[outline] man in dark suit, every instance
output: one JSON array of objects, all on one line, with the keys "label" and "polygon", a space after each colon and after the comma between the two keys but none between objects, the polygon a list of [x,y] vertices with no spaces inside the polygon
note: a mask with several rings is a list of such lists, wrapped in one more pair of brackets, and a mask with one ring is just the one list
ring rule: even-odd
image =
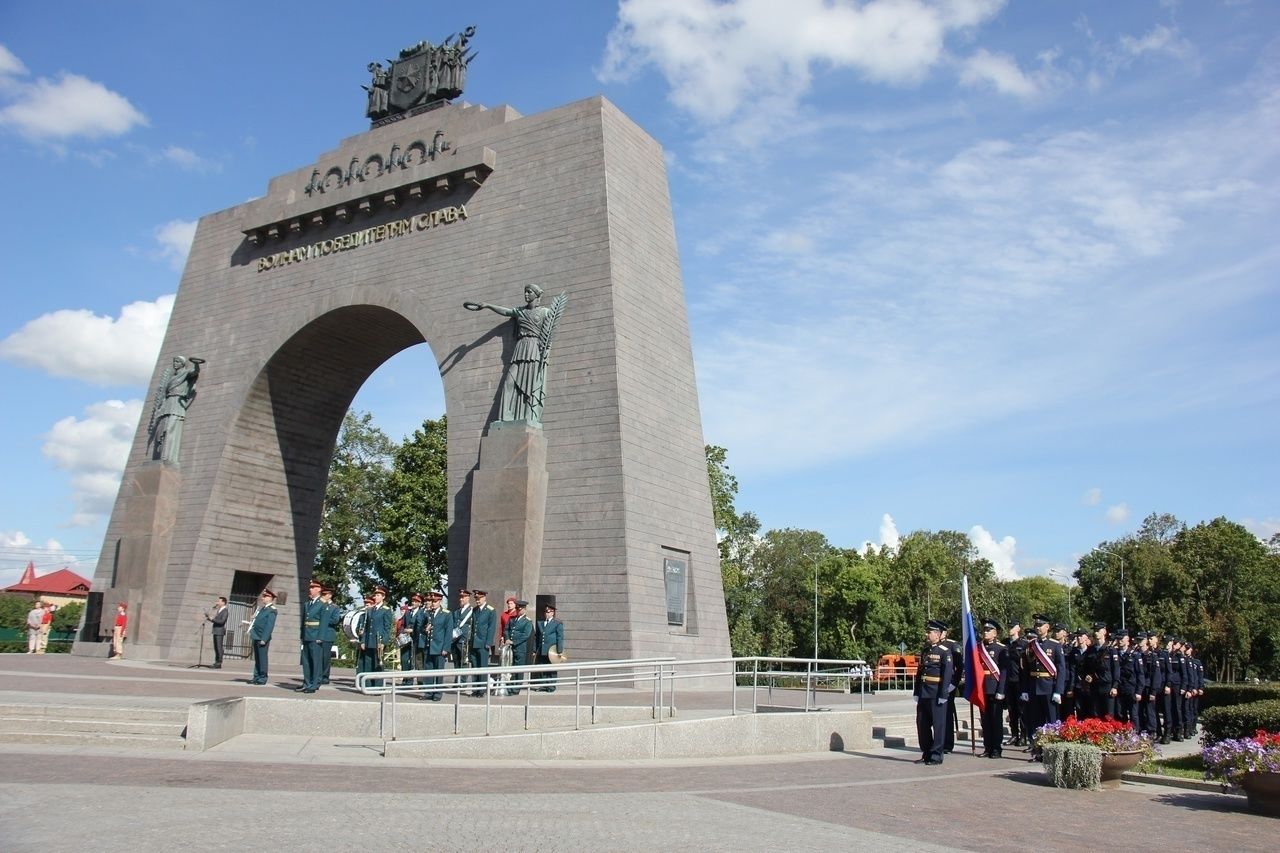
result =
[{"label": "man in dark suit", "polygon": [[[551,664],[550,654],[553,649],[558,653],[563,653],[564,631],[562,622],[556,618],[556,608],[548,604],[544,611],[544,619],[538,622],[535,630],[536,636],[537,664]],[[559,674],[555,670],[536,675],[536,680],[549,682],[546,687],[534,688],[546,692],[554,692],[556,688],[554,683]]]},{"label": "man in dark suit", "polygon": [[206,620],[213,624],[211,628],[215,661],[212,667],[218,669],[222,668],[226,628],[229,612],[226,598],[219,595],[212,613],[205,616]]}]

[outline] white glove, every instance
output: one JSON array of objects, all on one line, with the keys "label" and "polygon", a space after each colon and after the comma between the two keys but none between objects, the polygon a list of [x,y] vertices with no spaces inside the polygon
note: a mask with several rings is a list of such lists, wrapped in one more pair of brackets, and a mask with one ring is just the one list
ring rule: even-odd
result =
[{"label": "white glove", "polygon": [[1052,695],[1052,702],[1055,704],[1061,704],[1061,695],[1056,693]]},{"label": "white glove", "polygon": [[1024,692],[1020,694],[1020,699],[1023,703],[1029,701],[1028,693]]},{"label": "white glove", "polygon": [[996,695],[995,693],[995,698],[999,701],[1003,701],[1005,697],[1004,694],[997,693]]},{"label": "white glove", "polygon": [[919,697],[913,695],[913,702],[917,703],[917,705],[919,701]]},{"label": "white glove", "polygon": [[947,699],[944,697],[937,699],[937,704],[940,706],[944,705],[947,703]]}]

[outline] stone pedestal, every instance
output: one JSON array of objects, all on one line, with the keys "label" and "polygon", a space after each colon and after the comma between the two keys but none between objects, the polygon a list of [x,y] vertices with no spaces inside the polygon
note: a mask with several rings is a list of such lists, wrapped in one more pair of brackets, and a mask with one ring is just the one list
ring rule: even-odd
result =
[{"label": "stone pedestal", "polygon": [[469,588],[486,590],[497,608],[508,594],[533,601],[539,587],[547,490],[546,443],[541,428],[521,422],[494,422],[480,442],[479,466],[473,473],[470,537],[467,583]]},{"label": "stone pedestal", "polygon": [[[113,568],[110,587],[105,588],[99,634],[111,637],[119,602],[126,602],[128,618],[128,646],[158,646],[158,629],[165,575],[177,510],[177,502],[181,476],[177,467],[161,462],[151,462],[140,466],[122,483],[120,501],[123,511],[122,535],[114,543]],[[90,644],[92,654],[97,652],[96,644]]]}]

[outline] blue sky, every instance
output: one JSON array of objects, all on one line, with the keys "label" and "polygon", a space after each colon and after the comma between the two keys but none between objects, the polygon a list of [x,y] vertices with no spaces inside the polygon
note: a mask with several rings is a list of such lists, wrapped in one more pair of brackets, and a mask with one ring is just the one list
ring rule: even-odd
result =
[{"label": "blue sky", "polygon": [[[91,574],[196,219],[263,193],[270,177],[301,166],[363,128],[365,66],[423,38],[437,41],[471,23],[478,27],[465,101],[533,113],[603,92],[665,146],[707,441],[725,446],[740,484],[739,507],[757,512],[766,527],[813,527],[841,546],[888,542],[914,528],[965,530],[1005,576],[1046,573],[1161,511],[1194,522],[1224,514],[1266,537],[1280,530],[1280,481],[1274,435],[1279,416],[1280,5],[1269,2],[1114,2],[659,0],[472,4],[364,14],[347,3],[60,3],[6,2],[0,12],[0,136],[7,204],[0,206],[0,387],[4,388],[0,582],[9,583],[30,558],[44,571],[72,564]],[[385,364],[356,398],[394,438],[444,411],[439,384],[419,382],[432,354],[419,346]]]}]

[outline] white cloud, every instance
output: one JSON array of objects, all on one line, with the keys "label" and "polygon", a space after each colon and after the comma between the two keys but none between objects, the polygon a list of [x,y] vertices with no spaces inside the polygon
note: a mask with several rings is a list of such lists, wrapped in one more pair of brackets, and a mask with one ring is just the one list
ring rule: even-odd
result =
[{"label": "white cloud", "polygon": [[1006,580],[1016,579],[1018,575],[1015,568],[1016,539],[1010,535],[997,540],[982,525],[974,525],[970,532],[969,537],[979,556],[991,562],[999,579]]},{"label": "white cloud", "polygon": [[162,150],[160,154],[161,158],[178,166],[186,171],[199,172],[213,172],[220,171],[220,166],[215,162],[203,157],[196,152],[180,146],[171,145]]},{"label": "white cloud", "polygon": [[865,541],[861,549],[864,553],[873,547],[892,553],[896,553],[900,545],[900,535],[895,521],[889,513],[885,513],[882,517],[879,529],[879,545],[870,541]]},{"label": "white cloud", "polygon": [[2,44],[0,44],[0,77],[19,76],[27,75],[27,70],[23,63],[10,51]]},{"label": "white cloud", "polygon": [[64,309],[40,316],[0,342],[0,357],[62,377],[79,379],[101,385],[143,385],[149,380],[156,361],[174,299],[174,295],[165,295],[152,302],[135,302],[123,307],[118,318],[97,315],[86,309]]},{"label": "white cloud", "polygon": [[1086,491],[1082,497],[1082,503],[1087,506],[1096,506],[1101,500],[1102,492],[1100,488],[1094,487]]},{"label": "white cloud", "polygon": [[992,86],[998,92],[1022,98],[1031,98],[1040,93],[1040,85],[1024,73],[1013,58],[1004,54],[994,54],[984,49],[980,49],[962,62],[960,80],[963,85],[975,87],[986,85]]},{"label": "white cloud", "polygon": [[42,452],[61,469],[70,473],[75,510],[70,522],[73,526],[86,526],[98,522],[103,514],[109,512],[118,492],[121,477],[142,410],[142,400],[133,399],[128,401],[110,400],[89,405],[82,420],[71,416],[57,421],[45,436]]},{"label": "white cloud", "polygon": [[1264,541],[1268,540],[1273,536],[1280,534],[1280,518],[1272,518],[1259,519],[1247,518],[1242,520],[1242,525],[1260,539]]},{"label": "white cloud", "polygon": [[1107,521],[1113,524],[1122,524],[1130,518],[1131,510],[1124,502],[1108,507],[1104,514]]},{"label": "white cloud", "polygon": [[1155,26],[1151,31],[1140,37],[1122,36],[1119,40],[1120,49],[1127,54],[1136,57],[1148,54],[1155,55],[1166,55],[1185,60],[1195,55],[1194,46],[1186,39],[1178,35],[1178,29],[1161,24]]},{"label": "white cloud", "polygon": [[184,265],[192,243],[198,223],[194,221],[174,220],[158,227],[155,231],[155,238],[160,245],[159,256],[167,261],[174,270],[181,270]]},{"label": "white cloud", "polygon": [[17,583],[28,563],[34,563],[38,577],[61,568],[68,568],[88,577],[92,573],[81,565],[79,557],[66,551],[64,547],[58,540],[49,537],[43,545],[37,545],[21,530],[0,531],[0,588]]},{"label": "white cloud", "polygon": [[946,37],[986,22],[1002,8],[1005,0],[873,0],[859,4],[826,0],[740,0],[726,3],[709,0],[621,0],[617,24],[609,36],[600,76],[605,81],[630,79],[649,66],[655,66],[668,82],[672,103],[705,121],[727,120],[747,104],[757,111],[762,104],[785,108],[809,90],[813,66],[852,70],[869,80],[896,85],[918,84],[944,57]]},{"label": "white cloud", "polygon": [[[1277,212],[1275,127],[1280,120],[1280,100],[1269,93],[1151,125],[1118,120],[1081,129],[966,142],[955,148],[913,150],[891,139],[852,158],[816,148],[813,162],[836,164],[795,203],[794,191],[754,180],[764,170],[784,167],[802,173],[812,164],[787,151],[773,163],[727,164],[710,171],[723,189],[715,202],[693,202],[686,214],[689,244],[715,254],[715,264],[696,257],[691,265],[690,312],[705,429],[732,449],[742,472],[782,471],[854,458],[887,446],[905,446],[1020,414],[1106,399],[1105,417],[1143,417],[1186,400],[1125,388],[1124,370],[1151,371],[1216,400],[1274,373],[1274,360],[1252,350],[1231,365],[1226,382],[1202,329],[1209,316],[1217,327],[1268,292],[1280,254],[1263,236]],[[785,253],[761,238],[766,235],[805,235],[814,251]],[[803,435],[806,440],[778,445],[777,434]],[[762,394],[768,395],[770,418],[759,417]]]},{"label": "white cloud", "polygon": [[42,77],[31,83],[16,84],[12,89],[15,97],[12,103],[0,110],[0,125],[11,126],[28,138],[62,140],[74,137],[96,138],[122,135],[137,125],[147,125],[147,119],[123,96],[108,89],[101,84],[76,74],[62,73],[56,81]]}]

